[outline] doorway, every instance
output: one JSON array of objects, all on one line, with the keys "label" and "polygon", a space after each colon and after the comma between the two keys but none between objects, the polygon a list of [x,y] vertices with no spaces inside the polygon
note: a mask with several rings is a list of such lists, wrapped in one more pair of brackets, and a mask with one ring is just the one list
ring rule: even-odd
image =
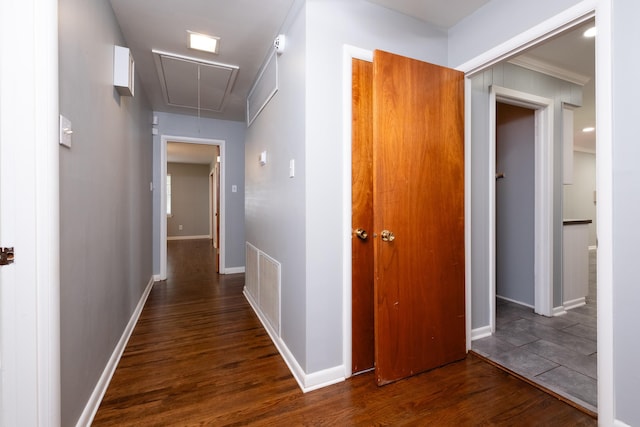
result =
[{"label": "doorway", "polygon": [[535,132],[535,111],[528,108],[497,102],[496,107],[496,180],[495,184],[496,204],[496,297],[533,308],[535,295],[534,282],[534,237],[535,188],[534,184]]},{"label": "doorway", "polygon": [[[160,177],[160,206],[164,209],[167,205],[167,158],[168,160],[167,147],[169,142],[209,146],[218,146],[220,158],[219,168],[220,180],[220,188],[217,196],[220,200],[219,216],[218,250],[218,261],[217,265],[220,274],[225,274],[225,255],[224,251],[225,245],[225,140],[206,139],[166,135],[162,135],[160,151],[161,158]],[[159,280],[165,280],[167,277],[167,215],[161,212],[160,219],[160,275]]]}]

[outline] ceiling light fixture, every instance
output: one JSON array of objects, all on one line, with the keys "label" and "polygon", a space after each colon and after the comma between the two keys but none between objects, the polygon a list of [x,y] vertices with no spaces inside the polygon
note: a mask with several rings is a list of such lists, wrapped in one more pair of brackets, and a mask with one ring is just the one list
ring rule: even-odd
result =
[{"label": "ceiling light fixture", "polygon": [[581,130],[584,132],[592,132],[596,129],[593,127],[586,127]]},{"label": "ceiling light fixture", "polygon": [[597,32],[597,31],[596,27],[591,27],[584,32],[583,35],[585,37],[591,38],[596,36]]},{"label": "ceiling light fixture", "polygon": [[188,30],[189,36],[189,47],[192,49],[203,51],[216,54],[219,52],[219,38],[197,33]]}]

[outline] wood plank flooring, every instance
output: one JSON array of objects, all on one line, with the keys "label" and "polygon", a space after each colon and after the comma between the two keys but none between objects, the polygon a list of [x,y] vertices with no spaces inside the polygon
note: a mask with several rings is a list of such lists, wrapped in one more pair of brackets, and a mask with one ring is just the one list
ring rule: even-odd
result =
[{"label": "wood plank flooring", "polygon": [[534,425],[557,426],[596,425],[596,420],[570,406],[511,376],[472,355],[460,362],[382,387],[377,387],[372,373],[360,375],[338,384],[303,394],[242,294],[244,275],[216,276],[211,243],[205,241],[177,241],[169,243],[169,280],[155,284],[94,421],[94,426],[167,425],[289,425],[457,425]]}]

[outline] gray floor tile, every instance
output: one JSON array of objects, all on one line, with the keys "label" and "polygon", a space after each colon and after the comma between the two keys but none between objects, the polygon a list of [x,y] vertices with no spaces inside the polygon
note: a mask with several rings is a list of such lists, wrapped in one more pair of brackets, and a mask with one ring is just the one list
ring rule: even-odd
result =
[{"label": "gray floor tile", "polygon": [[492,357],[493,360],[506,367],[525,376],[534,377],[559,366],[559,365],[535,354],[516,348],[516,349],[503,353],[498,354]]},{"label": "gray floor tile", "polygon": [[515,346],[521,346],[537,340],[539,339],[539,337],[528,332],[527,325],[531,322],[525,319],[521,319],[516,321],[510,322],[496,329],[495,336]]},{"label": "gray floor tile", "polygon": [[583,355],[570,350],[563,346],[559,345],[544,340],[540,340],[521,347],[522,350],[531,352],[547,359],[551,361],[567,367],[577,372],[595,379],[597,378],[597,360],[588,356]]},{"label": "gray floor tile", "polygon": [[532,322],[527,325],[522,325],[528,336],[532,335],[556,344],[561,345],[584,355],[588,355],[597,351],[597,343],[591,340],[573,335],[563,331]]},{"label": "gray floor tile", "polygon": [[588,339],[597,342],[597,329],[592,327],[586,326],[582,324],[579,324],[563,329],[564,332],[580,337]]},{"label": "gray floor tile", "polygon": [[584,314],[573,310],[569,310],[566,315],[562,316],[579,323],[592,327],[597,328],[597,316],[596,318],[597,312],[592,315]]},{"label": "gray floor tile", "polygon": [[574,371],[564,366],[560,366],[535,377],[544,385],[549,385],[553,388],[557,388],[595,407],[597,406],[597,381],[589,377]]},{"label": "gray floor tile", "polygon": [[485,356],[488,357],[513,350],[515,346],[494,336],[489,336],[472,342],[472,349]]}]

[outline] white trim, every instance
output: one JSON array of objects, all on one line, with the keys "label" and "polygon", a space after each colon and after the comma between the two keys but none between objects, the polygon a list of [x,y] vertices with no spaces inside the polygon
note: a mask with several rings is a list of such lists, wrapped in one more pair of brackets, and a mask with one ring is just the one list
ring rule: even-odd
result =
[{"label": "white trim", "polygon": [[226,215],[225,202],[225,181],[226,159],[225,140],[198,138],[179,136],[166,135],[162,134],[160,140],[160,243],[160,271],[159,275],[162,281],[167,278],[167,226],[166,205],[166,184],[167,162],[167,145],[168,141],[175,142],[208,145],[218,145],[220,148],[220,210],[219,215],[220,226],[219,271],[222,273],[225,269],[225,219]]},{"label": "white trim", "polygon": [[573,151],[576,152],[586,153],[591,154],[596,154],[596,150],[594,149],[578,146],[574,145]]},{"label": "white trim", "polygon": [[598,197],[597,210],[598,227],[597,290],[598,307],[597,311],[598,391],[598,421],[603,425],[612,425],[615,421],[613,342],[613,247],[612,243],[613,233],[613,160],[612,61],[612,0],[598,0],[597,12],[598,35],[596,39],[596,152],[596,188]]},{"label": "white trim", "polygon": [[[2,365],[0,380],[0,425],[47,425],[56,426],[60,424],[60,278],[59,267],[59,147],[57,138],[59,126],[58,37],[58,1],[44,0],[36,5],[32,2],[0,2],[0,138],[2,170],[1,246],[15,247],[15,264],[3,267],[0,276],[0,358]],[[10,41],[15,32],[20,32],[22,41],[20,46]],[[17,57],[21,66],[15,66]]]},{"label": "white trim", "polygon": [[590,77],[559,67],[552,65],[547,62],[536,59],[525,54],[509,60],[508,62],[514,65],[554,77],[558,79],[562,80],[582,86],[584,86],[590,79]]},{"label": "white trim", "polygon": [[616,427],[633,427],[621,421],[616,419],[616,420],[613,421],[613,426]]},{"label": "white trim", "polygon": [[342,235],[343,261],[343,353],[344,377],[350,377],[352,373],[352,253],[351,247],[352,231],[352,157],[351,149],[352,145],[352,59],[358,59],[373,62],[373,51],[359,48],[349,45],[343,45],[343,167],[343,168],[343,230]]},{"label": "white trim", "polygon": [[211,235],[195,235],[191,236],[171,236],[167,237],[167,241],[182,240],[196,240],[211,239]]},{"label": "white trim", "polygon": [[586,297],[581,297],[576,299],[568,301],[563,302],[563,309],[568,310],[582,306],[586,304]]},{"label": "white trim", "polygon": [[588,250],[591,251],[597,251],[597,246],[595,245],[590,245],[589,247],[588,245]]},{"label": "white trim", "polygon": [[243,294],[251,306],[274,344],[279,352],[302,391],[305,393],[340,382],[345,381],[345,367],[341,365],[330,368],[309,374],[304,371],[297,361],[295,357],[288,348],[286,344],[278,335],[271,325],[268,319],[261,310],[249,292],[244,288]]},{"label": "white trim", "polygon": [[153,280],[154,282],[158,282],[163,280],[159,274],[155,274],[157,275],[153,275]]},{"label": "white trim", "polygon": [[590,19],[595,16],[594,11],[597,3],[603,0],[585,0],[580,3],[543,22],[489,50],[466,62],[455,67],[457,69],[464,72],[468,77],[476,73],[484,70],[498,63],[513,57],[529,48],[548,40],[564,31]]},{"label": "white trim", "polygon": [[535,307],[529,304],[499,295],[496,295],[496,298],[501,300],[509,302],[515,304],[532,309]]},{"label": "white trim", "polygon": [[245,267],[243,266],[239,267],[236,267],[226,268],[222,274],[232,274],[245,273]]},{"label": "white trim", "polygon": [[[464,78],[465,89],[464,138],[465,142],[464,155],[464,163],[465,167],[464,172],[464,198],[465,210],[464,214],[465,240],[465,306],[466,326],[465,333],[467,350],[471,349],[471,342],[473,338],[471,305],[472,307],[472,275],[471,252],[472,241],[471,224],[472,206],[471,183],[471,169],[467,165],[471,164],[471,118],[472,107],[471,100],[472,88],[470,79]],[[489,325],[489,331],[491,334],[491,328]]]},{"label": "white trim", "polygon": [[564,306],[560,306],[552,308],[554,309],[552,313],[553,317],[561,316],[566,314],[567,313]]},{"label": "white trim", "polygon": [[[496,254],[495,249],[496,227],[496,213],[495,209],[496,195],[495,189],[496,117],[496,101],[535,109],[535,171],[534,256],[534,276],[535,298],[534,309],[536,313],[547,316],[552,316],[553,306],[553,140],[553,100],[546,98],[522,92],[493,85],[490,89],[491,93],[490,98],[490,172],[489,176],[491,181],[489,195],[490,217],[490,236],[494,244],[490,253],[490,270],[492,270],[492,288],[495,292],[495,272]],[[491,317],[494,332],[495,330],[495,309]]]},{"label": "white trim", "polygon": [[123,353],[141,314],[147,299],[154,285],[154,278],[152,277],[148,283],[131,317],[103,371],[81,415],[76,424],[77,427],[90,426],[97,412]]},{"label": "white trim", "polygon": [[475,340],[484,338],[493,335],[493,330],[492,332],[491,326],[486,326],[484,327],[478,328],[471,330],[471,334],[470,334],[472,342],[474,340]]}]

